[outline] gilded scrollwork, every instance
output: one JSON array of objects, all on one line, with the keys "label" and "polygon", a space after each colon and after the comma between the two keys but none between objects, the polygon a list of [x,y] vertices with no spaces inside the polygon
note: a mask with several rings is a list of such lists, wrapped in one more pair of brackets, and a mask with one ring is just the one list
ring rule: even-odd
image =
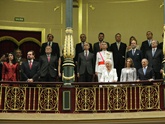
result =
[{"label": "gilded scrollwork", "polygon": [[126,110],[127,108],[127,87],[110,87],[111,88],[108,88],[107,94],[107,98],[108,104],[107,102],[108,110]]},{"label": "gilded scrollwork", "polygon": [[160,91],[159,90],[159,86],[157,85],[155,86],[150,86],[142,87],[138,90],[140,90],[139,94],[140,94],[139,98],[140,96],[140,109],[160,109],[160,104],[159,106],[160,101],[159,96]]},{"label": "gilded scrollwork", "polygon": [[73,60],[75,53],[74,49],[73,45],[74,47],[73,36],[73,32],[72,28],[67,28],[65,32],[66,32],[64,44],[64,58],[72,58]]},{"label": "gilded scrollwork", "polygon": [[24,110],[26,103],[25,104],[26,97],[25,88],[17,87],[6,87],[5,91],[6,90],[5,102],[5,106],[4,109],[7,110]]},{"label": "gilded scrollwork", "polygon": [[75,111],[95,111],[96,109],[96,92],[95,88],[75,88],[77,89],[76,92],[76,103],[75,103],[77,110]]},{"label": "gilded scrollwork", "polygon": [[39,110],[43,110],[47,111],[49,110],[58,111],[58,106],[59,102],[58,104],[59,98],[59,88],[40,88],[39,93],[39,97],[38,101],[39,100],[38,102],[39,106]]}]

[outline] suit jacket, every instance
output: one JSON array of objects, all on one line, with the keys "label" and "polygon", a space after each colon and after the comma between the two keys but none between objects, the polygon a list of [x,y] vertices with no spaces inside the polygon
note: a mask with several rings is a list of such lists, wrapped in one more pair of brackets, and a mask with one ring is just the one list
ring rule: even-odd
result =
[{"label": "suit jacket", "polygon": [[163,43],[162,41],[159,45],[158,43],[158,48],[162,50],[163,50]]},{"label": "suit jacket", "polygon": [[[82,48],[82,44],[81,43],[77,43],[79,44],[76,44],[76,54],[74,60],[77,61],[78,61],[78,57],[79,53],[83,52],[85,50]],[[91,42],[90,44],[89,42],[90,47],[89,50],[92,54],[93,53],[92,46]]]},{"label": "suit jacket", "polygon": [[[100,42],[96,42],[95,44],[94,42],[93,51],[93,52],[96,57],[97,52],[103,51],[100,49]],[[107,51],[110,51],[110,46],[108,42],[106,42],[107,44]]]},{"label": "suit jacket", "polygon": [[117,81],[118,79],[116,71],[116,69],[112,69],[109,73],[107,70],[103,71],[102,75],[101,76],[100,82],[113,82],[114,80]]},{"label": "suit jacket", "polygon": [[147,67],[146,73],[144,76],[143,68],[141,68],[138,70],[137,79],[142,80],[156,79],[155,78],[155,76],[152,68],[151,67]]},{"label": "suit jacket", "polygon": [[31,79],[32,77],[33,81],[38,81],[40,67],[39,66],[39,62],[35,61],[33,61],[32,68],[30,69],[28,61],[26,61],[22,63],[21,66],[21,80],[23,81],[27,81],[27,79]]},{"label": "suit jacket", "polygon": [[42,55],[42,57],[41,55],[39,59],[40,67],[40,77],[44,77],[48,75],[46,74],[50,74],[51,77],[55,78],[57,75],[58,70],[57,72],[58,66],[58,60],[56,55],[51,55],[50,60],[50,62],[48,62],[47,55]]},{"label": "suit jacket", "polygon": [[84,52],[80,52],[82,53],[79,53],[77,65],[77,73],[81,74],[80,75],[85,73],[85,71],[86,69],[88,73],[92,75],[94,74],[94,69],[95,71],[94,67],[95,69],[95,58],[93,53],[89,52],[87,59],[84,55]]},{"label": "suit jacket", "polygon": [[113,53],[114,64],[114,68],[116,68],[116,69],[121,71],[121,70],[125,65],[125,59],[126,49],[127,45],[126,44],[122,42],[121,41],[120,46],[119,50],[118,50],[116,42],[110,45],[112,46],[110,48]]},{"label": "suit jacket", "polygon": [[141,61],[143,57],[141,50],[136,49],[136,50],[133,56],[132,51],[133,50],[128,51],[126,54],[126,58],[132,58],[134,65],[134,66],[136,69],[137,70],[141,68],[142,66],[141,65]]},{"label": "suit jacket", "polygon": [[143,41],[140,49],[142,52],[143,58],[145,58],[146,51],[151,49],[151,44],[149,47],[148,40],[144,41]]},{"label": "suit jacket", "polygon": [[136,81],[137,79],[136,69],[134,68],[130,68],[130,69],[127,73],[127,68],[123,68],[121,72],[120,82],[121,80],[121,82],[132,81]]},{"label": "suit jacket", "polygon": [[[60,56],[60,49],[58,43],[52,42],[52,47],[51,45],[52,49],[52,53],[53,55],[57,55],[58,59]],[[40,55],[44,55],[45,53],[45,49],[47,45],[47,41],[46,43],[43,43],[41,47],[41,51]]]},{"label": "suit jacket", "polygon": [[145,55],[146,59],[148,59],[149,63],[148,66],[154,68],[152,69],[156,72],[160,72],[161,68],[162,70],[163,64],[162,66],[163,57],[163,53],[161,49],[156,49],[156,51],[153,57],[152,54],[152,50],[148,50],[146,53],[146,57]]}]

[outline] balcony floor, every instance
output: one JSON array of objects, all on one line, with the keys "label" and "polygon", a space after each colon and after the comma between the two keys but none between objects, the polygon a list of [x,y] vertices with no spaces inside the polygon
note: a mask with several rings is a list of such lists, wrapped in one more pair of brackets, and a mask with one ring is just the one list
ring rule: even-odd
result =
[{"label": "balcony floor", "polygon": [[56,114],[58,113],[54,114],[32,113],[0,113],[0,124],[22,124],[20,123],[29,124],[55,124],[53,123],[60,124],[84,124],[84,123],[91,124],[102,124],[100,123],[109,124],[142,124],[164,124],[165,122],[165,111],[151,111],[149,112],[140,112],[122,113],[99,113],[81,114]]}]

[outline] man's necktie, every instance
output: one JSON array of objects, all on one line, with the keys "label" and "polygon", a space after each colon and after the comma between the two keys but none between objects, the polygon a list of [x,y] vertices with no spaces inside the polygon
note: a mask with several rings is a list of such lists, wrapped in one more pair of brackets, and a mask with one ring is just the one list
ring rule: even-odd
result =
[{"label": "man's necktie", "polygon": [[29,63],[29,67],[31,70],[32,66],[32,61],[30,59]]},{"label": "man's necktie", "polygon": [[47,55],[48,62],[50,62],[50,55]]},{"label": "man's necktie", "polygon": [[155,52],[155,47],[152,51],[152,56],[154,56]]},{"label": "man's necktie", "polygon": [[143,68],[143,72],[145,76],[146,74],[146,68]]},{"label": "man's necktie", "polygon": [[82,50],[84,50],[84,43],[80,44],[82,45]]},{"label": "man's necktie", "polygon": [[117,43],[117,47],[119,51],[120,45],[120,43]]},{"label": "man's necktie", "polygon": [[51,42],[48,42],[48,46],[51,46]]},{"label": "man's necktie", "polygon": [[135,50],[133,48],[132,50],[132,55],[136,54],[135,53]]},{"label": "man's necktie", "polygon": [[87,60],[88,55],[86,50],[85,52],[85,56]]}]

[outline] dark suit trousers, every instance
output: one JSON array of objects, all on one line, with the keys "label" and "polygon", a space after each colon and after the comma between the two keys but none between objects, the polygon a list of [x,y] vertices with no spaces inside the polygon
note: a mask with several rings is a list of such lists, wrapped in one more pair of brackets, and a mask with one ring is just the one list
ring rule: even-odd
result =
[{"label": "dark suit trousers", "polygon": [[155,79],[163,79],[163,77],[161,73],[159,72],[154,72],[155,76]]},{"label": "dark suit trousers", "polygon": [[79,80],[79,82],[92,82],[93,77],[94,76],[90,74],[86,71],[88,70],[86,69],[84,74],[81,74]]},{"label": "dark suit trousers", "polygon": [[44,77],[40,77],[40,82],[56,82],[56,78],[55,77],[51,77],[50,74],[48,74]]}]

